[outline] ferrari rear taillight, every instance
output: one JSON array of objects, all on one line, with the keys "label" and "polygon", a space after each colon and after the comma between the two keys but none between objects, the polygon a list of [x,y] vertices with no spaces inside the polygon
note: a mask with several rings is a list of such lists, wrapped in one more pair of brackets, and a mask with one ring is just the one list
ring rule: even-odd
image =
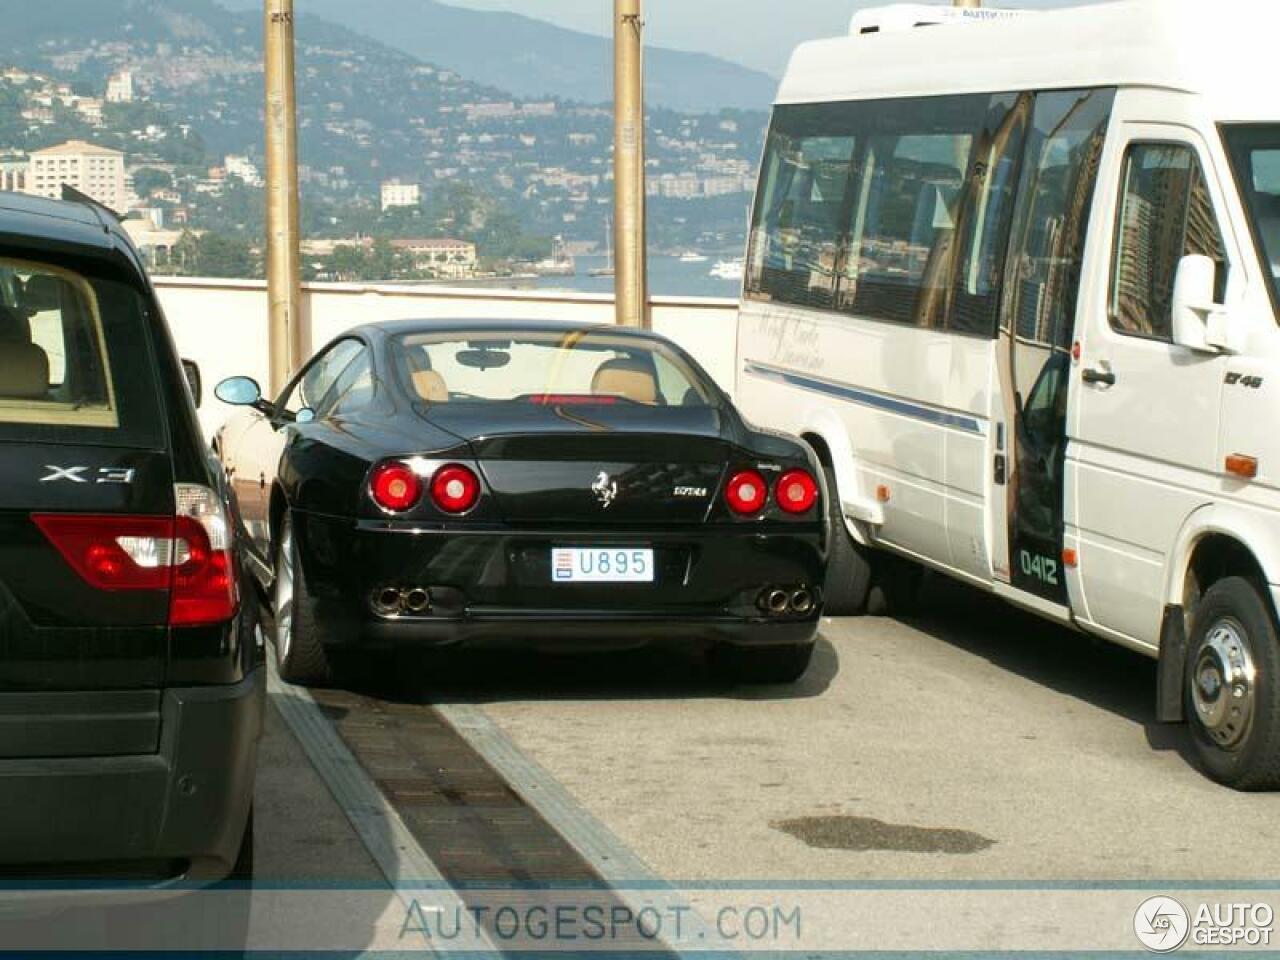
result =
[{"label": "ferrari rear taillight", "polygon": [[43,514],[33,515],[33,521],[71,567],[88,585],[103,591],[147,591],[170,593],[169,625],[174,627],[209,625],[226,622],[235,616],[239,603],[231,536],[226,513],[216,493],[200,485],[175,485],[176,517]]},{"label": "ferrari rear taillight", "polygon": [[733,475],[726,486],[725,499],[733,512],[742,516],[754,516],[762,511],[767,499],[768,485],[762,476],[754,470],[744,470]]},{"label": "ferrari rear taillight", "polygon": [[412,469],[400,462],[384,463],[375,469],[370,480],[370,493],[375,503],[387,513],[403,513],[413,508],[422,497],[422,481]]},{"label": "ferrari rear taillight", "polygon": [[465,513],[474,507],[480,496],[481,487],[479,479],[474,472],[467,467],[455,464],[446,466],[437,471],[432,480],[431,487],[432,500],[441,511],[456,515]]},{"label": "ferrari rear taillight", "polygon": [[808,472],[802,469],[796,469],[785,472],[777,483],[775,489],[775,498],[779,507],[788,514],[797,515],[809,512],[815,505],[819,497],[819,487],[814,477]]}]

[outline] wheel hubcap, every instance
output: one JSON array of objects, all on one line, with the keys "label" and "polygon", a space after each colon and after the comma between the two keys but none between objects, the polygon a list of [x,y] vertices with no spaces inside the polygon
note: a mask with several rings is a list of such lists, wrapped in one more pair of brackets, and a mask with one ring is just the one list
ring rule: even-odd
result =
[{"label": "wheel hubcap", "polygon": [[1212,624],[1195,655],[1189,677],[1192,699],[1198,721],[1211,740],[1223,750],[1238,750],[1249,734],[1254,714],[1256,690],[1256,670],[1246,631],[1239,622],[1228,618]]},{"label": "wheel hubcap", "polygon": [[275,624],[275,639],[278,659],[282,661],[289,655],[293,633],[294,581],[292,540],[293,538],[291,525],[285,525],[278,554],[273,609]]}]

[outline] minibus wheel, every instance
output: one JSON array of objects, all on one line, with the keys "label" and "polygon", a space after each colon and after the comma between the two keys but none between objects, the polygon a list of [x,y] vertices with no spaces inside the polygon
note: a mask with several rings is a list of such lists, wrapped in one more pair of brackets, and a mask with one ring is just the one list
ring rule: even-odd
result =
[{"label": "minibus wheel", "polygon": [[290,683],[302,685],[326,684],[333,676],[327,653],[319,638],[319,626],[308,598],[302,565],[299,561],[298,550],[291,516],[286,512],[281,525],[278,540],[272,603],[277,670],[281,678]]},{"label": "minibus wheel", "polygon": [[1215,583],[1204,595],[1195,614],[1186,667],[1186,711],[1198,757],[1211,778],[1238,790],[1262,790],[1280,787],[1280,652],[1275,621],[1269,605],[1252,581],[1233,576]]},{"label": "minibus wheel", "polygon": [[925,570],[921,565],[899,556],[885,553],[877,556],[873,565],[866,610],[870,615],[880,617],[904,617],[914,615],[919,609],[919,601]]},{"label": "minibus wheel", "polygon": [[847,528],[834,471],[829,467],[825,470],[831,530],[831,543],[828,555],[828,565],[824,591],[824,611],[826,616],[858,616],[865,613],[871,582],[871,567],[863,547],[854,540]]}]

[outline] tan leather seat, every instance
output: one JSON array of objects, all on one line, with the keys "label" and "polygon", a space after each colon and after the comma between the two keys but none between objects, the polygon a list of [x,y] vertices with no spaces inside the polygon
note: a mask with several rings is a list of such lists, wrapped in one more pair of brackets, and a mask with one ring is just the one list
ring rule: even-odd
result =
[{"label": "tan leather seat", "polygon": [[50,387],[49,378],[50,370],[48,357],[44,350],[34,344],[18,341],[0,341],[0,397],[15,399],[43,399],[47,397]]},{"label": "tan leather seat", "polygon": [[450,397],[447,385],[441,374],[433,370],[419,370],[411,374],[415,390],[422,399],[429,403],[449,403]]},{"label": "tan leather seat", "polygon": [[642,363],[626,360],[610,360],[601,365],[594,376],[592,384],[592,394],[599,396],[619,396],[640,404],[655,405],[658,399],[658,391],[655,377],[651,369]]}]

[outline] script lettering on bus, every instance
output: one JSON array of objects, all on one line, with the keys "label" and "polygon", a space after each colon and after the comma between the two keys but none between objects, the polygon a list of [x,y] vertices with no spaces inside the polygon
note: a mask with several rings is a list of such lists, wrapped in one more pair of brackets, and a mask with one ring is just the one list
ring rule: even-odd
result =
[{"label": "script lettering on bus", "polygon": [[821,348],[821,331],[819,326],[810,320],[794,317],[775,317],[765,321],[762,327],[762,334],[769,342],[769,356],[772,361],[783,367],[813,372],[822,370],[825,365],[825,357]]}]

